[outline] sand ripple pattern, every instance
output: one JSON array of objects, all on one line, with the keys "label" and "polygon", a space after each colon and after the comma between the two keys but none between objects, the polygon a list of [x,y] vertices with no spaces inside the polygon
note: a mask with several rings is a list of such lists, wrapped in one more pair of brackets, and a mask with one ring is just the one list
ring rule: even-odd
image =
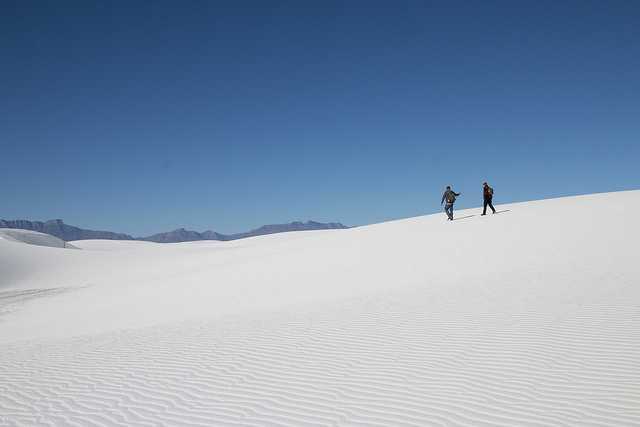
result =
[{"label": "sand ripple pattern", "polygon": [[629,316],[634,303],[621,301],[603,312],[602,305],[584,306],[584,317],[563,318],[561,306],[493,313],[469,300],[463,310],[416,293],[407,305],[407,296],[381,295],[309,308],[235,318],[215,319],[71,339],[5,344],[0,350],[0,421],[2,425],[51,426],[197,425],[208,426],[559,426],[640,426],[640,342],[638,317]]},{"label": "sand ripple pattern", "polygon": [[16,310],[21,306],[32,299],[43,298],[49,298],[69,292],[73,290],[72,288],[54,288],[50,289],[32,289],[16,291],[0,291],[0,320],[4,316]]}]

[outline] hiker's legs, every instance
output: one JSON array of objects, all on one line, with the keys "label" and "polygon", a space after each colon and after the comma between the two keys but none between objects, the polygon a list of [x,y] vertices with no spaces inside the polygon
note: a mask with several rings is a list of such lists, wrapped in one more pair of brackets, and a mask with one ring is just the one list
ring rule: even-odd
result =
[{"label": "hiker's legs", "polygon": [[453,219],[453,205],[446,205],[445,207],[445,211],[447,215],[450,219]]},{"label": "hiker's legs", "polygon": [[486,210],[488,205],[494,213],[496,212],[493,206],[492,205],[492,200],[490,199],[485,199],[484,202],[483,212],[482,215],[486,215]]}]

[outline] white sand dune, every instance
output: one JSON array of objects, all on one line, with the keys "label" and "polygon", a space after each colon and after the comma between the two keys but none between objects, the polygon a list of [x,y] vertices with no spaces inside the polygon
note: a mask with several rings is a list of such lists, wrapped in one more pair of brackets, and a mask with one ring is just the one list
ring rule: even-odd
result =
[{"label": "white sand dune", "polygon": [[62,240],[54,236],[41,233],[29,230],[15,229],[6,229],[2,228],[0,231],[0,240],[4,240],[42,246],[62,248],[76,248],[73,245],[66,243]]},{"label": "white sand dune", "polygon": [[0,239],[0,425],[35,425],[398,426],[512,426],[517,425],[640,426],[640,190],[496,206],[500,214],[480,217],[480,209],[455,212],[457,220],[449,223],[443,213],[351,229],[287,233],[227,242],[210,241],[173,244],[107,241],[73,241],[80,251]]}]

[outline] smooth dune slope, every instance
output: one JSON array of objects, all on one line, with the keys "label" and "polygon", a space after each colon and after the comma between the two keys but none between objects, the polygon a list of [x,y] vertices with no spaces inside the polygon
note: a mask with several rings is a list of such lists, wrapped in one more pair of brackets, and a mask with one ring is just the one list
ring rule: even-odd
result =
[{"label": "smooth dune slope", "polygon": [[228,242],[198,242],[175,244],[103,241],[71,242],[81,250],[50,247],[0,238],[0,425],[318,425],[370,426],[481,425],[597,425],[640,426],[640,190],[496,206],[499,214],[480,217],[480,209],[455,212],[456,220],[448,223],[444,213],[349,229],[278,234]]}]

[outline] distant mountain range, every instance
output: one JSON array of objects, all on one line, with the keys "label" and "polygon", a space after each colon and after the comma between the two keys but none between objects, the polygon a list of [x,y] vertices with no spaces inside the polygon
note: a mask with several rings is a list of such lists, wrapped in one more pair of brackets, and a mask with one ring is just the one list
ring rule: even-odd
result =
[{"label": "distant mountain range", "polygon": [[43,222],[33,222],[25,220],[0,220],[0,228],[21,229],[36,231],[54,236],[66,241],[97,239],[116,240],[135,240],[162,243],[173,243],[191,241],[210,240],[227,241],[262,235],[294,231],[333,229],[345,229],[350,228],[339,223],[319,223],[311,221],[304,222],[294,222],[287,224],[266,225],[248,232],[229,235],[224,235],[209,230],[202,233],[187,230],[183,228],[168,232],[156,234],[148,237],[133,237],[125,234],[102,231],[87,230],[65,224],[59,219]]}]

